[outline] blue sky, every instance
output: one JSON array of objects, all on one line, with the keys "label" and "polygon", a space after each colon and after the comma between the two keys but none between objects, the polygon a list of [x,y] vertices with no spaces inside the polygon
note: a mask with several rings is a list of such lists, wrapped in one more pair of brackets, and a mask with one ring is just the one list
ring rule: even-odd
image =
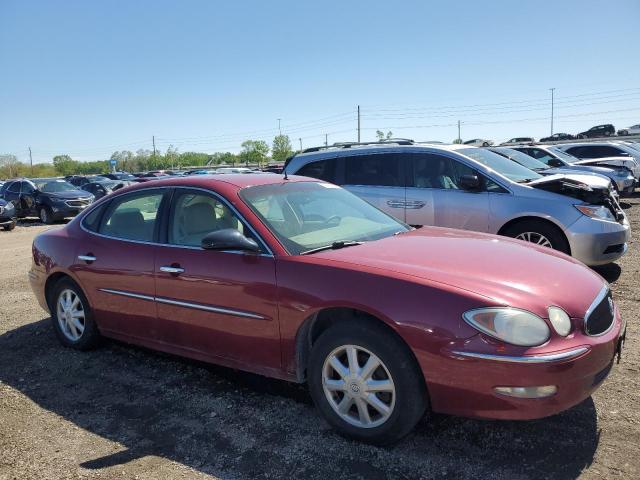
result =
[{"label": "blue sky", "polygon": [[321,144],[327,132],[330,142],[356,139],[356,104],[362,107],[362,139],[373,139],[377,127],[416,140],[451,140],[457,137],[456,121],[461,119],[463,139],[479,137],[502,141],[513,136],[541,136],[549,134],[550,87],[556,87],[556,131],[578,132],[598,123],[612,123],[618,128],[640,122],[640,63],[637,58],[640,30],[640,2],[634,0],[608,1],[504,1],[410,2],[346,1],[324,2],[280,1],[56,1],[0,0],[0,151],[28,160],[27,147],[32,146],[35,162],[50,161],[55,154],[67,153],[80,160],[107,159],[114,150],[150,148],[153,134],[161,150],[172,144],[182,151],[237,151],[243,139],[273,139],[281,117],[282,131],[290,135],[295,146]]}]

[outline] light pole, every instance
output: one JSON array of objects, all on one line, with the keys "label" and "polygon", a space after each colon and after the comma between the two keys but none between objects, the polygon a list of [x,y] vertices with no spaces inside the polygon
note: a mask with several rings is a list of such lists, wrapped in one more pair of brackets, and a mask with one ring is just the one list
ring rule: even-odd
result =
[{"label": "light pole", "polygon": [[551,92],[551,125],[550,127],[551,135],[553,135],[553,131],[554,113],[554,92],[555,88],[551,88],[549,89]]},{"label": "light pole", "polygon": [[280,137],[282,135],[281,128],[281,119],[279,118],[277,119],[278,123],[278,128]]}]

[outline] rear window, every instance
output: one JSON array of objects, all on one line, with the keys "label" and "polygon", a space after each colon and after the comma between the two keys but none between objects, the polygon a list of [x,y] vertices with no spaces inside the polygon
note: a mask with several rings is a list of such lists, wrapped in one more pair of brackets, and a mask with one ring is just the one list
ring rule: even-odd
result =
[{"label": "rear window", "polygon": [[305,176],[322,180],[332,183],[336,183],[336,158],[314,161],[305,165],[295,173],[297,175]]}]

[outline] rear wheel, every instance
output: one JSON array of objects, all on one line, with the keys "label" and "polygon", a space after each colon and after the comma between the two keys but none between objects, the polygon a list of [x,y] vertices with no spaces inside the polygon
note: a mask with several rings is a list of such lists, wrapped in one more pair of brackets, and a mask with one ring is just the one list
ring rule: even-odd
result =
[{"label": "rear wheel", "polygon": [[59,340],[65,346],[81,350],[87,350],[95,347],[100,339],[100,335],[87,299],[81,289],[71,279],[63,279],[57,283],[51,296],[50,309],[54,329]]},{"label": "rear wheel", "polygon": [[410,432],[424,414],[427,404],[427,394],[422,375],[407,346],[397,338],[382,328],[366,323],[350,322],[332,326],[320,336],[313,347],[309,363],[309,389],[316,405],[327,421],[341,434],[347,437],[374,444],[387,444],[398,440]]},{"label": "rear wheel", "polygon": [[517,223],[506,229],[503,233],[506,236],[529,242],[541,246],[557,250],[570,255],[570,250],[569,245],[565,237],[558,228],[543,221],[530,220]]}]

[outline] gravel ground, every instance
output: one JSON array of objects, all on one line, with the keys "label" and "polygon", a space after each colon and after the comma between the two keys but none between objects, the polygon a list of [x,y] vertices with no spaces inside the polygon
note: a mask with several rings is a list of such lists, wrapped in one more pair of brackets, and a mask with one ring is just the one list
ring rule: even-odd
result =
[{"label": "gravel ground", "polygon": [[[38,478],[166,478],[319,478],[405,479],[422,478],[500,478],[511,479],[570,478],[603,479],[640,477],[640,355],[638,316],[640,297],[640,246],[633,240],[628,254],[618,263],[597,270],[613,284],[614,295],[628,321],[628,338],[623,358],[593,397],[567,412],[544,420],[523,422],[483,421],[433,415],[424,420],[413,434],[392,448],[379,448],[348,441],[334,434],[315,412],[305,388],[218,367],[206,365],[110,341],[97,351],[82,353],[61,348],[55,338],[47,315],[38,307],[27,282],[32,237],[47,228],[36,223],[22,222],[14,232],[0,232],[0,290],[3,296],[0,311],[0,480]],[[633,225],[640,225],[640,195],[625,204]]]}]

